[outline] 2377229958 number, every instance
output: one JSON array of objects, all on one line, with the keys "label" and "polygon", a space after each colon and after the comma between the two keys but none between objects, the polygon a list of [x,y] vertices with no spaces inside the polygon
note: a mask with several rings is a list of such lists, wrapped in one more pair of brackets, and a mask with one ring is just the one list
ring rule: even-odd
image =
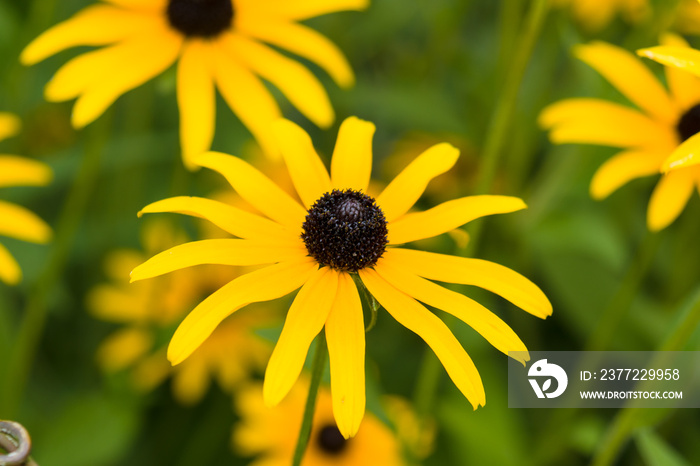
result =
[{"label": "2377229958 number", "polygon": [[601,369],[601,375],[600,380],[608,380],[610,381],[623,380],[679,380],[680,376],[679,369]]}]

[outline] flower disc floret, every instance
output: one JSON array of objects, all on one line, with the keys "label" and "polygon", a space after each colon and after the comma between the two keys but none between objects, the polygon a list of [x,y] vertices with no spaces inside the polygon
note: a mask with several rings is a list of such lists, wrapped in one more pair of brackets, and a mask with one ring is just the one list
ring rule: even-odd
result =
[{"label": "flower disc floret", "polygon": [[318,445],[323,452],[330,455],[337,455],[344,451],[348,441],[342,435],[337,426],[333,425],[327,425],[318,431],[317,440]]},{"label": "flower disc floret", "polygon": [[680,137],[682,143],[685,141],[699,132],[700,132],[700,104],[697,104],[688,110],[682,115],[677,124],[677,131]]},{"label": "flower disc floret", "polygon": [[168,5],[167,14],[170,25],[188,37],[194,37],[213,38],[230,28],[234,17],[234,12],[233,5],[231,0],[170,0]]},{"label": "flower disc floret", "polygon": [[302,226],[303,232],[301,236],[309,254],[320,264],[341,271],[354,272],[375,265],[386,249],[388,231],[386,217],[373,198],[358,191],[348,190],[334,190],[325,194],[312,205]]}]

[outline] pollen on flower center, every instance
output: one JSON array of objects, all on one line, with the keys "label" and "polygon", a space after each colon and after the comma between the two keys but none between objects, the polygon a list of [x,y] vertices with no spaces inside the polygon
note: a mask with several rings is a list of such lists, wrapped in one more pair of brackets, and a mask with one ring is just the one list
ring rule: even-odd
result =
[{"label": "pollen on flower center", "polygon": [[700,131],[700,104],[697,104],[682,115],[677,125],[677,131],[682,142],[683,142],[696,134]]},{"label": "pollen on flower center", "polygon": [[168,19],[172,27],[183,33],[185,36],[192,37],[213,38],[221,33],[231,27],[234,16],[233,0],[169,0],[167,11]]},{"label": "pollen on flower center", "polygon": [[385,216],[373,198],[358,191],[349,190],[334,190],[318,199],[309,210],[302,227],[303,231],[301,236],[310,255],[320,264],[342,271],[355,272],[366,267],[373,266],[385,251],[388,231]]},{"label": "pollen on flower center", "polygon": [[317,438],[318,445],[323,452],[332,455],[337,455],[344,450],[348,442],[342,435],[338,428],[334,425],[327,425],[319,431]]}]

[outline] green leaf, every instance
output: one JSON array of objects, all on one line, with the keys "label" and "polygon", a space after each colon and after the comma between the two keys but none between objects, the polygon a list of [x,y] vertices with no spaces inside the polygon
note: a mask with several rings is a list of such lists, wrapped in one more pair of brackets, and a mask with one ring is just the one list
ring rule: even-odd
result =
[{"label": "green leaf", "polygon": [[640,453],[644,461],[647,466],[691,466],[674,448],[667,444],[664,440],[651,430],[644,429],[639,431],[635,438]]}]

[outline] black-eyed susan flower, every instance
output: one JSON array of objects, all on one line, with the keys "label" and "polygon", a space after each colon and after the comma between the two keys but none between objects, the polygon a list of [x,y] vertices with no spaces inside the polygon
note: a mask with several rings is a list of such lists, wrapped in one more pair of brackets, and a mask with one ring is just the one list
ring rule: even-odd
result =
[{"label": "black-eyed susan flower", "polygon": [[[198,402],[206,392],[212,380],[216,379],[223,390],[230,392],[253,373],[262,373],[272,350],[270,344],[254,334],[255,329],[276,324],[273,311],[263,310],[240,313],[219,326],[207,340],[183,364],[173,367],[167,362],[165,344],[170,331],[196,301],[236,276],[236,271],[214,265],[201,270],[190,269],[142,283],[129,284],[127,278],[130,271],[147,257],[140,251],[125,249],[115,251],[107,257],[105,270],[110,281],[96,286],[89,294],[87,300],[88,308],[95,317],[105,321],[120,324],[120,328],[107,337],[99,347],[96,356],[99,366],[108,373],[127,370],[135,388],[146,391],[154,388],[168,377],[172,377],[172,387],[175,398],[184,405]],[[143,232],[143,241],[146,255],[186,240],[185,236],[167,222],[154,222],[146,225]]]},{"label": "black-eyed susan flower", "polygon": [[291,121],[279,120],[273,129],[301,203],[296,200],[248,163],[234,156],[211,152],[197,159],[197,164],[220,172],[238,193],[260,213],[254,214],[203,198],[177,197],[155,202],[141,212],[178,212],[207,219],[238,238],[185,243],[155,256],[131,272],[134,282],[198,264],[259,265],[264,267],[233,280],[198,305],[178,327],[168,349],[168,358],[174,365],[182,362],[204,341],[224,318],[250,303],[276,299],[301,288],[289,310],[284,327],[265,371],[264,398],[268,405],[275,405],[283,399],[299,376],[310,344],[324,327],[329,349],[334,413],[340,431],[346,439],[357,433],[365,408],[364,364],[365,350],[364,323],[360,296],[353,280],[354,275],[399,323],[421,336],[436,353],[453,381],[475,408],[485,403],[484,389],[475,365],[446,325],[420,302],[442,309],[469,324],[503,353],[525,348],[521,340],[502,320],[473,300],[431,281],[476,285],[498,294],[542,319],[553,311],[545,295],[530,281],[507,268],[487,261],[430,253],[399,246],[445,233],[481,216],[517,211],[526,207],[521,199],[504,196],[474,196],[451,200],[424,212],[409,212],[433,178],[451,169],[460,154],[456,148],[444,143],[433,146],[420,155],[377,195],[369,191],[374,124],[351,117],[342,123],[328,173],[306,133]]},{"label": "black-eyed susan flower", "polygon": [[586,28],[594,31],[604,28],[618,13],[622,15],[624,19],[630,22],[637,22],[646,17],[650,11],[649,0],[553,0],[554,6],[568,6],[571,10],[575,18]]},{"label": "black-eyed susan flower", "polygon": [[[266,408],[259,385],[251,385],[239,391],[235,398],[235,407],[241,418],[241,422],[234,427],[233,442],[235,450],[244,456],[257,456],[250,466],[288,466],[291,462],[297,439],[297,431],[288,427],[301,424],[304,409],[307,381],[303,379],[293,387],[288,396],[277,409]],[[318,394],[316,411],[314,415],[310,439],[302,465],[307,466],[348,466],[363,465],[404,466],[408,464],[402,457],[400,440],[395,433],[372,414],[367,415],[362,429],[355,438],[345,439],[337,427],[333,416],[331,395],[326,387],[321,387]]]},{"label": "black-eyed susan flower", "polygon": [[306,67],[265,44],[280,47],[319,65],[342,87],[351,86],[354,80],[352,71],[342,53],[326,38],[298,21],[335,11],[364,9],[369,0],[106,0],[81,11],[71,18],[46,31],[26,47],[21,56],[22,63],[34,64],[67,48],[84,45],[105,47],[78,56],[62,66],[45,88],[45,97],[52,102],[77,98],[72,115],[72,124],[79,129],[95,120],[121,95],[158,75],[177,62],[177,96],[180,113],[180,135],[184,162],[193,168],[192,158],[210,148],[215,129],[215,87],[268,153],[277,153],[273,140],[267,136],[265,129],[280,116],[280,108],[260,79],[270,81],[305,115],[317,125],[327,127],[334,121],[334,113],[323,86]]},{"label": "black-eyed susan flower", "polygon": [[[50,227],[40,218],[30,211],[15,204],[0,200],[0,235],[40,244],[48,242],[52,234]],[[43,163],[14,155],[0,154],[0,188],[15,186],[44,186],[52,180],[52,170]],[[8,284],[16,284],[21,281],[22,275],[20,267],[8,250],[0,243],[0,280]],[[13,135],[20,129],[20,121],[16,116],[6,113],[0,113],[0,141]]]},{"label": "black-eyed susan flower", "polygon": [[[661,173],[664,162],[673,154],[691,155],[688,144],[700,129],[700,81],[693,76],[673,67],[665,68],[670,93],[633,53],[601,41],[576,47],[575,55],[596,70],[635,105],[638,109],[596,98],[580,98],[563,100],[547,107],[540,116],[540,124],[550,131],[550,140],[555,143],[583,143],[609,146],[624,149],[601,166],[595,174],[590,187],[591,195],[597,199],[603,199],[628,182],[637,178]],[[650,230],[657,231],[666,227],[680,215],[700,178],[700,171],[688,169],[662,175],[652,194],[647,213],[647,225]],[[679,36],[666,35],[663,43],[685,50],[691,50]]]}]

